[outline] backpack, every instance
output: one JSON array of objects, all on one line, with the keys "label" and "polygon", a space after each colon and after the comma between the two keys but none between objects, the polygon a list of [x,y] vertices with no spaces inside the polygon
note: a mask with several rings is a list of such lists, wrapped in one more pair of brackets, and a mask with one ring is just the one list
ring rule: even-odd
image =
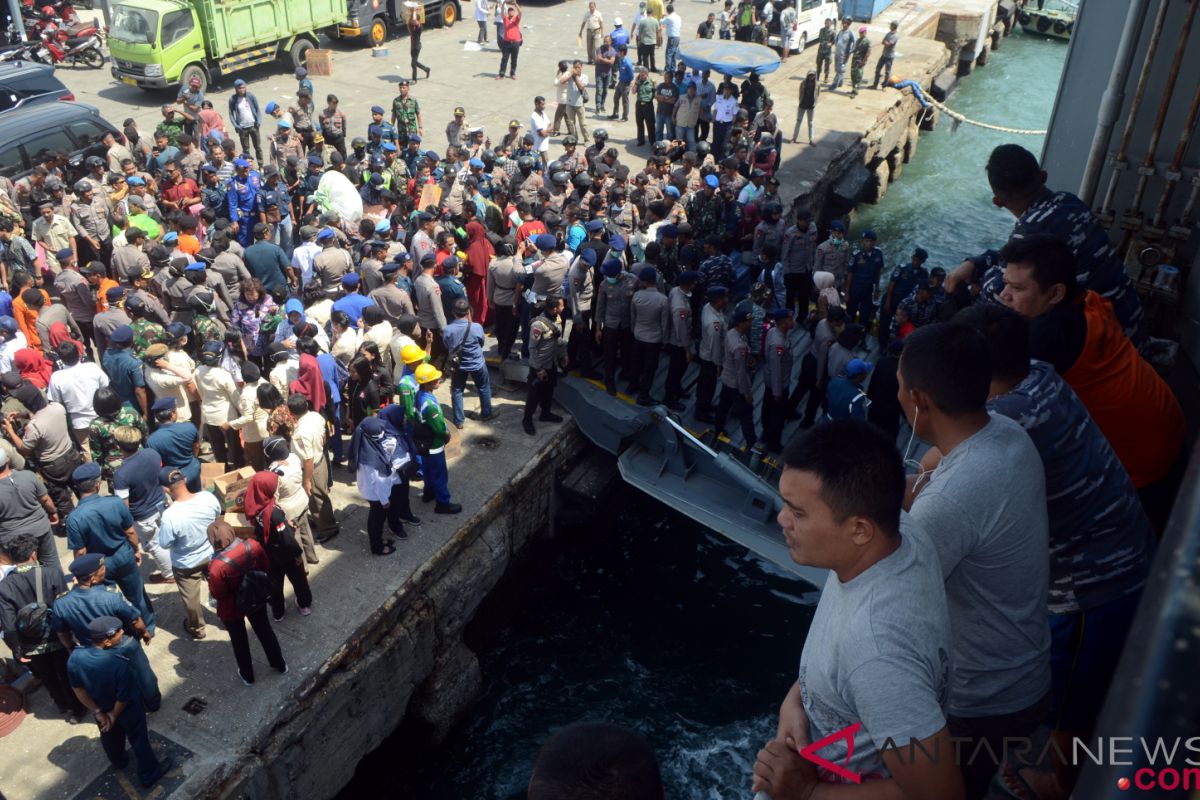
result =
[{"label": "backpack", "polygon": [[264,572],[253,568],[253,557],[247,541],[243,540],[243,545],[245,553],[250,556],[251,569],[246,569],[223,553],[215,557],[238,571],[239,583],[236,591],[235,602],[238,610],[245,615],[250,615],[266,607],[271,594],[269,576]]},{"label": "backpack", "polygon": [[51,609],[45,602],[42,578],[42,567],[39,565],[34,568],[34,577],[36,600],[19,609],[16,615],[16,632],[23,656],[28,655],[37,647],[47,644],[51,637]]}]

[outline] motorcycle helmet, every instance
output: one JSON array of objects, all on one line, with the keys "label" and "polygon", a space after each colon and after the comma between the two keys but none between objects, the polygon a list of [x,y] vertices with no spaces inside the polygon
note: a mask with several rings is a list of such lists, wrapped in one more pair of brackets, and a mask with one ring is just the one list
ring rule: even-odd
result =
[{"label": "motorcycle helmet", "polygon": [[596,143],[601,143],[607,140],[608,136],[606,129],[602,128],[596,128],[593,133],[593,138],[598,142]]},{"label": "motorcycle helmet", "polygon": [[517,164],[520,171],[524,173],[528,173],[532,170],[534,163],[533,158],[529,156],[522,156],[518,158]]},{"label": "motorcycle helmet", "polygon": [[362,137],[355,137],[351,143],[352,148],[356,150],[365,148],[367,144],[367,140]]},{"label": "motorcycle helmet", "polygon": [[709,142],[705,141],[696,142],[696,153],[702,161],[711,151],[711,146]]},{"label": "motorcycle helmet", "polygon": [[570,174],[564,170],[560,170],[552,173],[552,181],[553,183],[565,186],[570,182]]},{"label": "motorcycle helmet", "polygon": [[494,163],[496,160],[495,152],[491,149],[485,149],[481,155],[481,160],[487,165]]}]

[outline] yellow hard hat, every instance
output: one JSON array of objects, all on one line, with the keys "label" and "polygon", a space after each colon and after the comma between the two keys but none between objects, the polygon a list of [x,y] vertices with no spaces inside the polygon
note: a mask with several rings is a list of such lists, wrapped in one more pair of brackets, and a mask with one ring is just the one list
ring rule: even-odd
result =
[{"label": "yellow hard hat", "polygon": [[424,363],[417,367],[414,373],[416,381],[420,384],[426,384],[441,379],[443,373],[431,364]]},{"label": "yellow hard hat", "polygon": [[401,355],[402,361],[406,364],[411,364],[421,362],[425,360],[426,354],[424,350],[414,343],[410,343],[403,346],[401,350]]}]

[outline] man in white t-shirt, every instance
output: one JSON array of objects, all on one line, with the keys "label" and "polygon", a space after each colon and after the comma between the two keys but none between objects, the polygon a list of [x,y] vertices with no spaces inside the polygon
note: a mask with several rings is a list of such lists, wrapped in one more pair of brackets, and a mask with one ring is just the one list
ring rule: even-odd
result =
[{"label": "man in white t-shirt", "polygon": [[[950,682],[950,627],[940,565],[929,539],[901,509],[905,491],[904,467],[892,439],[864,420],[837,420],[809,430],[787,449],[779,488],[785,505],[777,517],[792,559],[800,565],[829,569],[802,653],[798,677],[781,705],[776,737],[758,754],[753,789],[777,798],[815,797],[817,784],[859,782],[854,797],[963,799],[963,782],[956,765],[944,707]],[[816,751],[808,747],[826,738],[832,739]]]},{"label": "man in white t-shirt", "polygon": [[585,141],[588,137],[584,115],[584,109],[588,100],[588,94],[586,90],[588,83],[588,78],[582,69],[583,63],[578,59],[572,62],[570,70],[566,80],[567,91],[565,120],[570,134],[576,137],[576,141]]},{"label": "man in white t-shirt", "polygon": [[56,350],[64,366],[52,374],[47,387],[47,399],[64,405],[70,417],[72,438],[79,444],[85,460],[90,460],[89,448],[83,446],[88,443],[88,431],[90,424],[97,416],[94,407],[94,396],[96,389],[109,384],[109,378],[99,365],[91,361],[81,361],[79,349],[74,341],[63,341]]},{"label": "man in white t-shirt", "polygon": [[676,11],[673,4],[667,4],[666,9],[667,13],[660,22],[663,32],[663,37],[666,43],[665,54],[665,71],[673,73],[675,69],[681,37],[682,19]]},{"label": "man in white t-shirt", "polygon": [[477,23],[479,29],[477,39],[477,43],[481,45],[488,43],[488,26],[489,16],[492,0],[474,0],[474,18]]},{"label": "man in white t-shirt", "polygon": [[546,99],[540,95],[534,98],[534,110],[530,118],[530,131],[534,139],[535,149],[540,153],[547,153],[549,149],[549,139],[553,131],[550,117],[545,113]]}]

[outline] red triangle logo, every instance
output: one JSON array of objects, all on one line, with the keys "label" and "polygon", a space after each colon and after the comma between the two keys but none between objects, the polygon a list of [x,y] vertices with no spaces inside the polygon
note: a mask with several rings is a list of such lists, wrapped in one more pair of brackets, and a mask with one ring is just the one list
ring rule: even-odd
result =
[{"label": "red triangle logo", "polygon": [[[861,728],[861,722],[857,722],[852,725],[827,736],[800,749],[799,754],[810,762],[851,783],[856,784],[861,783],[861,776],[847,769],[844,764],[848,764],[854,753],[854,736]],[[843,764],[836,764],[816,754],[817,751],[833,743],[844,739],[847,744],[847,753]]]}]

